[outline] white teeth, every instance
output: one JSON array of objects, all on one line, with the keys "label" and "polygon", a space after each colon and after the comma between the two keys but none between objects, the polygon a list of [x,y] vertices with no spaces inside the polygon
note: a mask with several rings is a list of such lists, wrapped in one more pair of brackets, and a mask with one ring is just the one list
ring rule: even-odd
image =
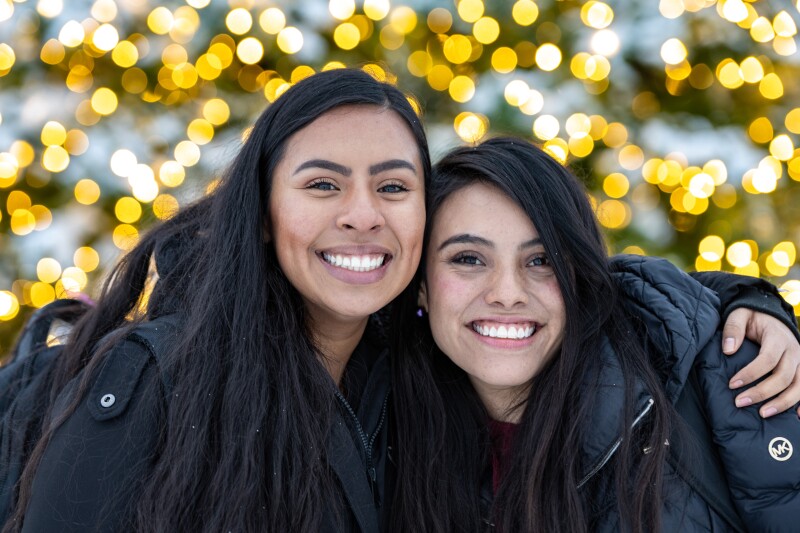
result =
[{"label": "white teeth", "polygon": [[323,253],[322,256],[325,261],[334,266],[357,272],[365,272],[377,269],[384,264],[386,256],[382,255],[346,256]]},{"label": "white teeth", "polygon": [[486,337],[510,339],[524,339],[532,336],[535,331],[535,327],[529,326],[511,326],[507,327],[502,325],[498,327],[494,326],[486,326],[474,323],[473,324],[473,330],[479,334]]}]

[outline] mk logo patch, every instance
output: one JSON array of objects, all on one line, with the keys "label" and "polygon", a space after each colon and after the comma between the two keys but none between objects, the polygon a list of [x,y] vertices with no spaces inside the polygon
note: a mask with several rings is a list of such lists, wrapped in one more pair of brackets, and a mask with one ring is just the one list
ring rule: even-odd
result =
[{"label": "mk logo patch", "polygon": [[778,461],[786,461],[793,455],[793,446],[785,437],[776,437],[771,440],[768,447],[771,457]]}]

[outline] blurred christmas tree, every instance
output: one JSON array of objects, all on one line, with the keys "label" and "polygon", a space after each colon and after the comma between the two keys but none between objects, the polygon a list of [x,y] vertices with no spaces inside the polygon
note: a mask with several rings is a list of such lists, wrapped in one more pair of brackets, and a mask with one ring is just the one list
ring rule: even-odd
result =
[{"label": "blurred christmas tree", "polygon": [[95,292],[105,270],[136,242],[140,231],[204,193],[228,161],[256,115],[295,81],[321,69],[358,65],[416,95],[429,132],[434,157],[460,142],[473,142],[492,132],[514,133],[534,139],[587,180],[614,251],[664,255],[686,268],[729,270],[769,278],[786,289],[785,296],[800,314],[800,270],[795,261],[800,235],[800,106],[800,58],[795,41],[800,3],[732,0],[588,1],[560,0],[455,1],[324,0],[278,1],[251,0],[164,2],[99,0],[92,2],[53,0],[0,0],[0,353],[5,352],[28,312],[70,292]]}]

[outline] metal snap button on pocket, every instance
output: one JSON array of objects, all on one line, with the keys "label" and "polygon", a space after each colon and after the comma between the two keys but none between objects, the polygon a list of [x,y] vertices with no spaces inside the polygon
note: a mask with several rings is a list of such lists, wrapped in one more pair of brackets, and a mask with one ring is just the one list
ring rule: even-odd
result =
[{"label": "metal snap button on pocket", "polygon": [[107,408],[108,408],[114,405],[116,399],[114,395],[109,393],[110,394],[106,394],[101,398],[100,403],[102,407]]}]

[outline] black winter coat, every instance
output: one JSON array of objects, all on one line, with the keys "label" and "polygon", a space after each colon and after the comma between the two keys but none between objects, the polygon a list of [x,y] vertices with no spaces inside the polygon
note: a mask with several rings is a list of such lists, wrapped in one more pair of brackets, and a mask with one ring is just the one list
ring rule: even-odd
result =
[{"label": "black winter coat", "polygon": [[[75,411],[56,431],[48,446],[35,476],[31,500],[26,511],[23,532],[102,532],[132,531],[136,496],[151,468],[165,420],[168,382],[146,348],[134,338],[125,338],[113,347],[85,397]],[[386,495],[387,414],[390,379],[388,352],[374,336],[367,334],[356,349],[345,371],[346,399],[331,382],[332,393],[337,395],[340,407],[333,422],[327,449],[327,458],[338,482],[340,507],[332,502],[323,519],[322,531],[343,531],[338,525],[345,521],[345,531],[371,533],[379,532]],[[70,396],[69,388],[60,398],[60,409],[66,404]]]},{"label": "black winter coat", "polygon": [[[627,299],[627,308],[643,320],[650,339],[659,352],[653,355],[655,366],[667,369],[664,386],[668,400],[674,404],[679,400],[690,379],[698,379],[701,401],[713,442],[711,449],[698,449],[700,453],[716,453],[721,462],[735,507],[746,528],[752,531],[797,531],[800,517],[800,449],[790,452],[790,447],[800,447],[800,421],[792,410],[766,420],[760,417],[756,406],[739,409],[733,404],[736,393],[728,388],[729,377],[752,360],[759,349],[749,342],[733,356],[722,355],[717,296],[663,260],[633,256],[615,258],[612,262],[618,283]],[[616,491],[610,469],[605,467],[613,460],[620,438],[624,400],[621,374],[617,357],[610,343],[606,345],[598,395],[585,400],[595,407],[587,424],[586,440],[578,445],[585,467],[579,486],[585,497],[591,517],[590,530],[600,532],[619,531]],[[695,457],[695,462],[682,465],[669,461],[665,466],[664,501],[662,507],[663,531],[730,531],[731,527],[687,481],[701,466],[706,457]],[[654,407],[650,394],[642,382],[634,385],[634,424],[644,423]]]}]

